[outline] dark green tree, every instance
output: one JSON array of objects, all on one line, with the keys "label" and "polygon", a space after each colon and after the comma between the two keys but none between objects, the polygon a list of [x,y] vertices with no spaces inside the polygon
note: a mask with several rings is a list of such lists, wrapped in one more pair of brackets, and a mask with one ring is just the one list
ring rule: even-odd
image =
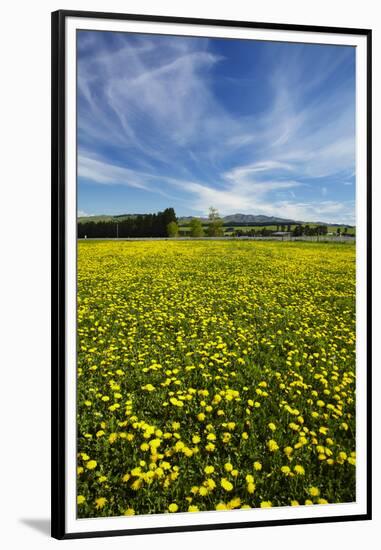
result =
[{"label": "dark green tree", "polygon": [[169,208],[156,214],[134,214],[126,216],[117,216],[109,221],[103,221],[95,222],[90,220],[78,223],[78,238],[101,238],[130,237],[134,238],[139,237],[167,237],[167,227],[169,223],[174,222],[177,224],[177,220],[175,212],[173,208]]}]

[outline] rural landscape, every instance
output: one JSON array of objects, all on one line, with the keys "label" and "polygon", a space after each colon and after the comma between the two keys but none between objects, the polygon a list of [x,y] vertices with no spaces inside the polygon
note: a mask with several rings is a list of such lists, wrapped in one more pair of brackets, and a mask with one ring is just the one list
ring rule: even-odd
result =
[{"label": "rural landscape", "polygon": [[77,516],[83,518],[185,513],[299,506],[326,506],[356,501],[356,245],[354,123],[354,53],[351,48],[314,45],[80,31],[78,39],[77,399]]},{"label": "rural landscape", "polygon": [[267,216],[257,216],[241,214],[232,215],[221,218],[218,212],[214,207],[210,207],[208,218],[193,217],[177,218],[174,208],[169,208],[159,213],[142,215],[127,214],[116,216],[87,216],[78,219],[78,238],[141,238],[190,237],[194,238],[209,237],[226,237],[279,238],[290,239],[298,237],[320,237],[324,240],[336,240],[341,237],[341,241],[355,236],[355,227],[350,225],[309,222],[302,222],[293,220]]}]

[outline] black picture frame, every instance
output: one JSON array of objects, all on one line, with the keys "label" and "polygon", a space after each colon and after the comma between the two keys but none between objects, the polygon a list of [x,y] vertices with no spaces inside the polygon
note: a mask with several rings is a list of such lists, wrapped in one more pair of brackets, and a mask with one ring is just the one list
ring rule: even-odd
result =
[{"label": "black picture frame", "polygon": [[[137,15],[133,14],[60,10],[52,13],[51,72],[51,101],[51,236],[52,274],[51,297],[52,301],[51,318],[52,370],[51,397],[51,461],[52,465],[51,484],[51,535],[57,539],[66,539],[159,533],[203,531],[213,529],[229,529],[287,525],[369,520],[372,516],[371,411],[372,406],[371,399],[371,295],[372,246],[371,237],[372,225],[371,198],[372,162],[372,31],[367,29],[271,23],[213,19],[184,18],[153,15]],[[65,100],[65,25],[69,17],[93,19],[166,23],[181,23],[202,26],[227,27],[289,31],[303,31],[313,33],[327,33],[359,35],[366,37],[367,51],[366,98],[367,102],[366,119],[367,151],[367,209],[366,232],[367,266],[366,280],[367,328],[367,373],[366,390],[367,396],[366,491],[367,509],[365,514],[341,516],[333,516],[232,523],[207,524],[179,526],[80,532],[67,532],[65,520],[65,443],[66,431],[65,408],[65,344],[66,340],[65,313],[66,302],[65,287],[65,253],[67,244],[65,233],[66,206],[65,201],[65,156],[65,127],[66,123]]]}]

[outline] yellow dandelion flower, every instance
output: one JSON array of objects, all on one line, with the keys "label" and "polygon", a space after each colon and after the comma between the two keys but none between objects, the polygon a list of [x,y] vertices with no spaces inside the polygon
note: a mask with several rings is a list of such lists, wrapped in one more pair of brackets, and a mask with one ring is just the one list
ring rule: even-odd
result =
[{"label": "yellow dandelion flower", "polygon": [[195,505],[190,505],[188,508],[188,512],[198,512],[199,510],[199,508]]},{"label": "yellow dandelion flower", "polygon": [[320,492],[318,488],[313,486],[308,489],[308,492],[311,496],[316,497],[320,495]]},{"label": "yellow dandelion flower", "polygon": [[267,508],[272,507],[272,502],[270,501],[263,501],[260,503],[260,507],[263,508]]},{"label": "yellow dandelion flower", "polygon": [[213,490],[216,486],[216,482],[213,479],[209,478],[206,481],[205,479],[204,485],[208,487],[209,490]]},{"label": "yellow dandelion flower", "polygon": [[98,509],[100,509],[104,507],[107,501],[108,500],[104,497],[100,497],[95,500],[97,510]]},{"label": "yellow dandelion flower", "polygon": [[227,505],[227,509],[232,509],[239,508],[241,505],[241,499],[238,497],[234,497]]},{"label": "yellow dandelion flower", "polygon": [[222,478],[221,481],[221,486],[224,490],[229,492],[233,489],[233,485],[228,479],[224,478]]},{"label": "yellow dandelion flower", "polygon": [[111,433],[108,440],[109,440],[110,444],[113,444],[116,440],[118,436],[118,434],[116,433]]},{"label": "yellow dandelion flower", "polygon": [[267,442],[267,446],[270,451],[270,452],[274,452],[278,450],[279,448],[279,447],[276,441],[271,439]]},{"label": "yellow dandelion flower", "polygon": [[251,494],[253,494],[255,491],[256,487],[255,483],[250,483],[252,482],[248,483],[247,487],[247,491]]},{"label": "yellow dandelion flower", "polygon": [[139,490],[142,484],[142,479],[138,479],[132,483],[131,488],[135,491]]},{"label": "yellow dandelion flower", "polygon": [[288,446],[283,449],[283,450],[287,457],[291,457],[290,456],[293,452],[293,448],[289,446]]}]

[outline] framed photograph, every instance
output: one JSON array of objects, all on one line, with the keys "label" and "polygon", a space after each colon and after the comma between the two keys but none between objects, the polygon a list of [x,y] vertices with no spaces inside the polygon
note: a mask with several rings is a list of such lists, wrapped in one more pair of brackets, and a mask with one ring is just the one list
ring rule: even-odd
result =
[{"label": "framed photograph", "polygon": [[107,13],[60,11],[52,13],[52,536],[59,539],[371,519],[370,363],[371,241],[371,30]]}]

